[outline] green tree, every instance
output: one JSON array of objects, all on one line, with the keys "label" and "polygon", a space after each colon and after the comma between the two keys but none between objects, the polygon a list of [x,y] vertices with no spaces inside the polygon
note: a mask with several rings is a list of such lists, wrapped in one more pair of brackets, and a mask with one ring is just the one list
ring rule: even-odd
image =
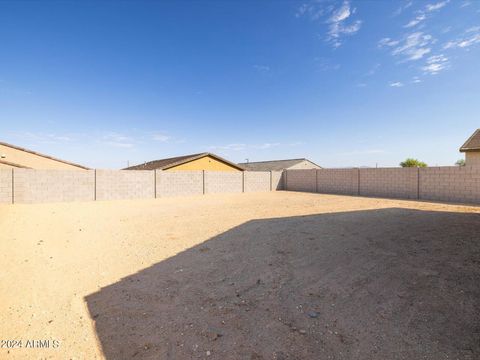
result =
[{"label": "green tree", "polygon": [[400,166],[403,167],[421,167],[423,168],[429,166],[424,162],[417,160],[419,159],[407,158],[406,160],[400,163]]},{"label": "green tree", "polygon": [[460,166],[465,166],[466,164],[464,159],[460,159],[456,161],[455,165]]}]

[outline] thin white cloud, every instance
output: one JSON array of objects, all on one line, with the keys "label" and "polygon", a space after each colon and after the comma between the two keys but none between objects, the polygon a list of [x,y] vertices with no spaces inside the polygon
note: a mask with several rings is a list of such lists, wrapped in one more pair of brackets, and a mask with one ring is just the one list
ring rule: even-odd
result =
[{"label": "thin white cloud", "polygon": [[397,40],[392,40],[391,38],[387,37],[386,38],[382,38],[378,43],[378,47],[383,47],[387,46],[391,47],[395,46],[399,44],[399,41]]},{"label": "thin white cloud", "polygon": [[252,66],[254,67],[253,68],[258,71],[264,73],[268,72],[272,69],[269,66],[265,65],[256,64]]},{"label": "thin white cloud", "polygon": [[225,145],[218,145],[208,146],[207,149],[214,151],[245,151],[250,149],[261,150],[265,150],[269,149],[283,145],[288,146],[296,146],[303,143],[299,142],[295,143],[283,144],[279,142],[270,143],[266,142],[267,143],[253,144],[237,143],[233,143]]},{"label": "thin white cloud", "polygon": [[426,20],[426,15],[422,13],[418,15],[403,27],[408,28],[409,28],[413,27],[417,25],[421,22],[425,20]]},{"label": "thin white cloud", "polygon": [[446,43],[443,47],[443,49],[462,48],[468,48],[473,45],[480,43],[480,27],[472,27],[466,31],[466,35],[465,37],[450,41]]},{"label": "thin white cloud", "polygon": [[300,5],[295,14],[296,18],[307,17],[313,20],[317,20],[322,19],[328,27],[326,41],[336,48],[342,45],[344,37],[353,35],[359,31],[362,25],[362,21],[357,19],[355,20],[350,20],[357,10],[351,7],[349,0],[345,0],[340,6],[326,5],[325,2],[316,0],[308,3],[304,3]]},{"label": "thin white cloud", "polygon": [[442,54],[438,55],[431,56],[427,59],[426,64],[426,65],[422,67],[422,70],[426,73],[431,75],[435,75],[439,73],[439,72],[448,68],[449,64],[448,58]]},{"label": "thin white cloud", "polygon": [[152,135],[152,139],[155,141],[162,142],[167,142],[172,139],[171,138],[170,136],[160,133],[155,133]]},{"label": "thin white cloud", "polygon": [[281,144],[279,143],[263,143],[265,144],[254,145],[251,147],[258,149],[268,149],[279,146]]},{"label": "thin white cloud", "polygon": [[425,10],[428,12],[432,12],[438,10],[442,8],[448,4],[449,0],[445,0],[434,4],[427,4]]},{"label": "thin white cloud", "polygon": [[304,16],[308,17],[312,20],[317,20],[323,16],[324,16],[333,9],[333,6],[329,5],[330,6],[320,6],[316,0],[315,2],[305,3],[301,4],[298,8],[295,14],[295,17],[299,18]]},{"label": "thin white cloud", "polygon": [[402,87],[405,85],[401,82],[390,82],[389,85],[391,87]]},{"label": "thin white cloud", "polygon": [[124,135],[120,133],[113,132],[109,132],[101,136],[101,138],[100,143],[101,143],[108,146],[124,148],[133,148],[134,146],[134,141],[132,137]]},{"label": "thin white cloud", "polygon": [[422,81],[418,76],[414,76],[416,77],[413,77],[412,82],[413,83],[421,83]]},{"label": "thin white cloud", "polygon": [[345,1],[341,6],[341,7],[335,10],[327,21],[330,24],[328,34],[327,41],[329,42],[336,48],[342,45],[342,37],[345,35],[352,35],[359,31],[362,24],[362,20],[355,20],[350,24],[346,24],[346,20],[353,14],[355,13],[355,9],[351,9],[349,1]]},{"label": "thin white cloud", "polygon": [[400,6],[393,14],[393,16],[397,16],[401,14],[401,13],[407,9],[412,6],[413,2],[414,1],[407,1],[404,5]]},{"label": "thin white cloud", "polygon": [[386,151],[382,149],[365,149],[361,150],[355,150],[347,152],[338,153],[338,155],[344,156],[363,155],[370,155],[381,154],[386,153]]},{"label": "thin white cloud", "polygon": [[342,22],[343,21],[347,19],[351,14],[350,4],[348,2],[344,2],[341,7],[334,11],[332,15],[329,20],[329,22],[334,23]]},{"label": "thin white cloud", "polygon": [[407,61],[413,61],[418,60],[422,58],[427,54],[431,52],[431,48],[429,47],[434,41],[431,35],[420,32],[416,32],[406,36],[401,43],[400,46],[396,47],[392,52],[392,54],[398,56],[402,56]]},{"label": "thin white cloud", "polygon": [[449,0],[445,0],[437,3],[427,4],[424,8],[424,9],[417,11],[416,14],[415,18],[410,21],[403,27],[408,28],[414,27],[428,19],[427,18],[427,16],[436,11],[439,10],[448,4]]}]

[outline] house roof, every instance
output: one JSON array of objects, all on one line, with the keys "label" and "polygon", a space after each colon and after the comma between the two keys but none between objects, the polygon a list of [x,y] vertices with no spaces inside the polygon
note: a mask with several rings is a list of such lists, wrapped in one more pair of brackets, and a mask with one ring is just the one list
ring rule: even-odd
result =
[{"label": "house roof", "polygon": [[[0,146],[1,145],[8,147],[38,156],[52,160],[63,163],[81,168],[86,170],[90,170],[89,168],[75,163],[64,160],[47,155],[34,151],[24,148],[13,145],[8,143],[2,142],[0,142]],[[18,164],[9,163],[8,165],[27,168],[25,166]],[[8,163],[5,161],[3,161],[4,164]]]},{"label": "house roof", "polygon": [[194,154],[170,158],[156,160],[133,166],[125,168],[124,170],[153,170],[155,169],[164,170],[186,163],[208,156],[212,157],[231,166],[240,170],[244,170],[242,167],[223,158],[217,155],[207,152],[202,153]]},{"label": "house roof", "polygon": [[463,145],[460,149],[461,152],[474,151],[480,151],[480,129],[477,129],[474,133]]},{"label": "house roof", "polygon": [[289,159],[281,160],[263,161],[257,162],[239,163],[239,165],[243,167],[247,170],[254,171],[280,171],[291,167],[303,161],[307,161],[317,166],[319,166],[308,159],[302,158],[297,159]]}]

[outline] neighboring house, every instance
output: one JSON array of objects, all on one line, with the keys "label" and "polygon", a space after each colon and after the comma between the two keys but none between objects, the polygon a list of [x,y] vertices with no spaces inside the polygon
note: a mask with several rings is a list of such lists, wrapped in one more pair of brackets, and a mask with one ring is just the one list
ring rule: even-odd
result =
[{"label": "neighboring house", "polygon": [[50,169],[75,170],[88,170],[88,168],[78,164],[59,159],[33,151],[6,143],[0,141],[0,169],[10,168]]},{"label": "neighboring house", "polygon": [[460,149],[460,152],[465,152],[465,165],[473,165],[480,166],[480,129],[477,129],[474,133],[465,143]]},{"label": "neighboring house", "polygon": [[295,159],[278,160],[255,162],[239,163],[245,170],[254,171],[276,171],[298,169],[321,169],[320,166],[305,158]]},{"label": "neighboring house", "polygon": [[161,170],[175,171],[190,170],[199,170],[222,171],[243,171],[244,169],[238,165],[211,153],[202,153],[198,154],[195,154],[163,159],[147,162],[134,166],[129,167],[123,170],[152,170],[156,169]]}]

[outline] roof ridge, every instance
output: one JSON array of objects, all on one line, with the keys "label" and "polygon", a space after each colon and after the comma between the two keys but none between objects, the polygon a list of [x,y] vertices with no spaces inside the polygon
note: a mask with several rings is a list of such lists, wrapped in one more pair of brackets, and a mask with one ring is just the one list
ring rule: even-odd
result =
[{"label": "roof ridge", "polygon": [[154,160],[142,163],[125,168],[123,170],[135,170],[140,169],[149,165],[155,165],[156,162],[158,166],[156,169],[166,170],[179,165],[186,163],[208,156],[212,157],[231,166],[240,170],[244,170],[241,166],[237,164],[223,158],[215,154],[208,152],[204,152],[202,153],[193,154],[160,159]]},{"label": "roof ridge", "polygon": [[287,159],[273,160],[257,161],[253,161],[238,163],[241,164],[247,164],[258,163],[273,162],[290,161],[297,161],[308,160],[305,158],[297,158],[293,159]]},{"label": "roof ridge", "polygon": [[469,137],[465,143],[461,146],[459,150],[460,152],[464,152],[470,150],[475,150],[480,149],[480,146],[476,146],[471,148],[467,146],[477,135],[480,135],[480,128],[479,128]]}]

